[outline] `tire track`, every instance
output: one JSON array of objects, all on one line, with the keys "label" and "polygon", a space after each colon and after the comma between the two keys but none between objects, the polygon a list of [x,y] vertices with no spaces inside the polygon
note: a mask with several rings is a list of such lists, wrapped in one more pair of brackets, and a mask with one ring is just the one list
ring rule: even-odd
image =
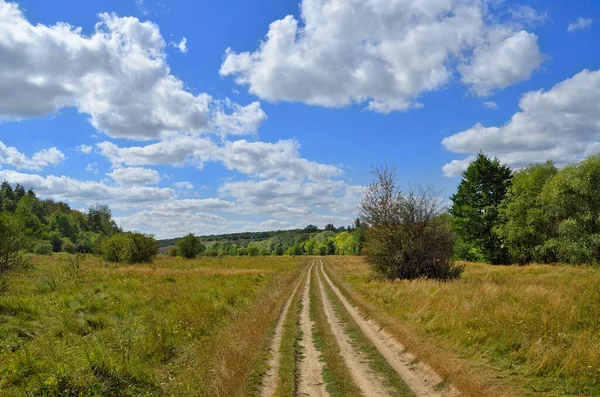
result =
[{"label": "tire track", "polygon": [[306,277],[307,271],[305,270],[301,275],[294,287],[288,299],[282,309],[275,328],[273,337],[270,345],[271,357],[269,361],[269,368],[264,375],[262,381],[262,386],[260,390],[260,397],[272,397],[275,392],[279,378],[279,368],[281,356],[280,348],[283,334],[283,326],[292,301],[302,281]]},{"label": "tire track", "polygon": [[314,260],[308,271],[308,276],[304,286],[302,298],[302,308],[300,320],[300,325],[303,335],[302,341],[300,343],[303,350],[303,358],[299,364],[299,372],[298,395],[305,396],[328,397],[329,395],[325,388],[325,384],[322,376],[323,364],[320,360],[320,355],[315,346],[312,334],[312,330],[314,325],[310,318],[309,311],[309,292],[311,281],[310,275],[315,264]]},{"label": "tire track", "polygon": [[341,355],[357,386],[366,397],[385,397],[390,396],[390,392],[381,380],[374,374],[365,361],[363,356],[353,347],[349,338],[340,322],[326,293],[319,271],[317,271],[317,275],[318,287],[320,290],[323,301],[323,307],[326,317],[339,346]]},{"label": "tire track", "polygon": [[418,397],[451,397],[460,396],[459,391],[450,385],[445,388],[441,387],[444,383],[443,379],[428,366],[422,362],[418,362],[414,356],[406,351],[403,345],[396,341],[394,337],[372,320],[365,319],[361,314],[343,295],[324,270],[323,261],[319,260],[319,270],[318,274],[322,273],[324,278],[346,310],[364,334],[377,349],[390,365],[406,383]]}]

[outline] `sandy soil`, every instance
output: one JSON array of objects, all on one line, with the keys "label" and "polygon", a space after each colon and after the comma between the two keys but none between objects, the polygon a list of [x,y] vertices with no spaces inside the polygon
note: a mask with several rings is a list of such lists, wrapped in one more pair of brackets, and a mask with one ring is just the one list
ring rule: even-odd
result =
[{"label": "sandy soil", "polygon": [[313,323],[310,319],[309,312],[309,303],[310,275],[314,265],[314,262],[310,267],[302,298],[302,309],[300,322],[301,329],[303,333],[303,338],[300,344],[303,349],[303,358],[299,364],[299,375],[298,396],[322,397],[329,396],[328,392],[325,389],[325,384],[322,377],[323,364],[320,360],[318,351],[315,347],[312,335]]},{"label": "sandy soil", "polygon": [[274,333],[273,338],[270,345],[271,357],[269,361],[269,369],[264,376],[262,380],[262,386],[260,392],[260,396],[265,397],[271,397],[274,393],[276,389],[279,376],[279,368],[281,355],[280,348],[283,331],[283,325],[293,298],[303,279],[305,278],[306,272],[304,272],[294,287],[280,314]]},{"label": "sandy soil", "polygon": [[330,279],[324,269],[323,262],[319,259],[319,269],[322,273],[324,278],[344,307],[365,335],[417,396],[440,397],[449,397],[460,396],[460,392],[451,386],[440,388],[443,381],[430,367],[423,363],[416,360],[414,356],[406,351],[406,349],[387,332],[375,322],[366,318],[352,305],[348,301]]},{"label": "sandy soil", "polygon": [[349,336],[345,332],[341,324],[325,291],[320,275],[320,271],[317,271],[318,287],[321,291],[323,298],[324,310],[329,324],[340,348],[340,353],[356,384],[366,397],[379,397],[390,396],[389,392],[382,381],[372,372],[362,356],[352,345]]}]

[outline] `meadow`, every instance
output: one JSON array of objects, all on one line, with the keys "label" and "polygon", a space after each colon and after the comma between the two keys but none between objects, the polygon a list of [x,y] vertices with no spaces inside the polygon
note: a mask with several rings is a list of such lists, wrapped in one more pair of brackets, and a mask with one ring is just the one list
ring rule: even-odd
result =
[{"label": "meadow", "polygon": [[427,280],[407,281],[380,281],[373,278],[371,271],[364,259],[356,257],[326,257],[327,271],[345,293],[365,313],[381,324],[411,351],[432,366],[443,376],[469,395],[541,395],[550,396],[581,395],[600,395],[600,271],[594,267],[561,265],[497,266],[464,262],[465,270],[461,279],[449,282]]},{"label": "meadow", "polygon": [[32,268],[13,271],[5,275],[0,291],[0,392],[2,396],[52,395],[113,396],[207,395],[254,395],[265,366],[268,343],[283,300],[300,274],[303,259],[299,257],[221,258],[184,259],[159,256],[153,263],[133,266],[107,263],[98,257],[55,254],[51,256],[31,256]]}]

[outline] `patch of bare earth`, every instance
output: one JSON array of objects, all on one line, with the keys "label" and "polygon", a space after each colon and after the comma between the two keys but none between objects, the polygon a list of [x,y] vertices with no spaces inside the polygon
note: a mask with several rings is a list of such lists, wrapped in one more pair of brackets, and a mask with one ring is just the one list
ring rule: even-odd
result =
[{"label": "patch of bare earth", "polygon": [[275,392],[279,378],[279,369],[281,356],[280,349],[283,332],[283,325],[290,307],[292,301],[306,273],[305,271],[300,277],[293,289],[281,312],[275,328],[273,337],[270,346],[271,357],[269,361],[269,367],[262,380],[262,386],[260,392],[260,397],[271,397]]},{"label": "patch of bare earth", "polygon": [[[323,363],[320,361],[319,354],[315,346],[312,334],[312,330],[314,325],[310,318],[309,311],[309,299],[310,277],[308,277],[304,287],[302,298],[302,309],[300,319],[300,326],[302,331],[303,337],[300,343],[303,353],[303,357],[299,364],[299,373],[298,396],[323,397],[330,395],[326,390],[322,375]],[[309,276],[314,265],[314,261],[309,268]]]},{"label": "patch of bare earth", "polygon": [[[377,349],[390,365],[414,392],[416,396],[431,397],[453,397],[461,395],[457,389],[445,382],[432,368],[416,359],[412,354],[408,353],[402,344],[395,340],[393,336],[372,320],[365,318],[345,297],[335,285],[324,270],[323,262],[319,261],[320,272],[339,300],[367,338]],[[365,393],[367,396],[376,395]]]},{"label": "patch of bare earth", "polygon": [[371,370],[363,357],[352,345],[349,337],[345,332],[326,293],[323,284],[319,271],[317,271],[318,288],[320,289],[323,300],[323,307],[328,323],[337,342],[340,350],[340,354],[343,358],[346,365],[356,384],[366,397],[379,397],[390,396],[390,393],[385,386],[382,380],[377,377]]}]

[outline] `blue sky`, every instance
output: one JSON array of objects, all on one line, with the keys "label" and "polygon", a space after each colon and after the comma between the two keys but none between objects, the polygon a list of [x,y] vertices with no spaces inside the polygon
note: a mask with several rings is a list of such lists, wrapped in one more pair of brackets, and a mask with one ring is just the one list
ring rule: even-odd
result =
[{"label": "blue sky", "polygon": [[516,168],[550,159],[561,165],[600,151],[600,6],[596,1],[392,0],[173,1],[137,0],[85,2],[24,0],[16,2],[0,1],[0,177],[36,189],[40,195],[70,202],[74,207],[84,209],[95,202],[108,202],[121,225],[166,238],[193,232],[199,234],[301,227],[309,223],[348,225],[356,215],[363,187],[370,182],[370,167],[386,163],[396,165],[400,185],[433,185],[451,196],[470,157],[481,150]]}]

